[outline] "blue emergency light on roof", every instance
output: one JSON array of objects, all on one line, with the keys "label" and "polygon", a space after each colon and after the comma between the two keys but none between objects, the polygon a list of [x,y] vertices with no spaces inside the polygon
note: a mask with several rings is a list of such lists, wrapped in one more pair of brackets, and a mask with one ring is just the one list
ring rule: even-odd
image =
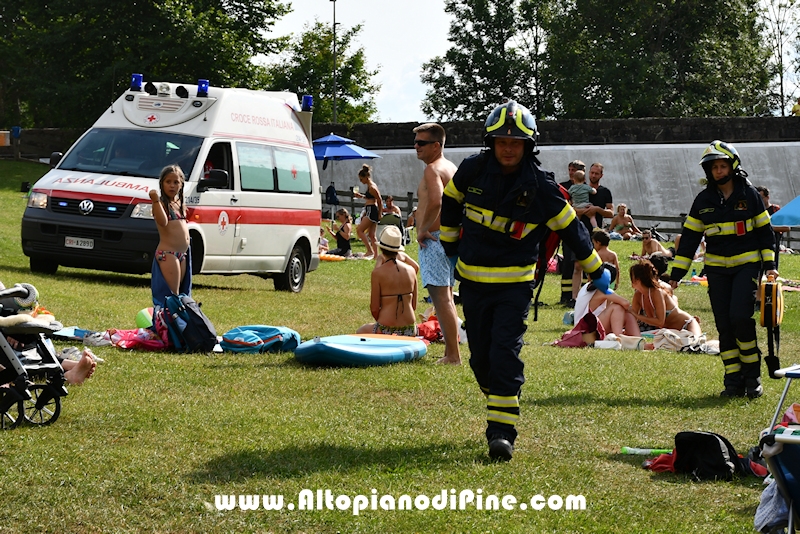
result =
[{"label": "blue emergency light on roof", "polygon": [[138,73],[133,73],[131,79],[130,90],[135,91],[141,91],[143,80],[143,75]]},{"label": "blue emergency light on roof", "polygon": [[197,88],[198,86],[197,93],[197,97],[207,97],[209,88],[209,81],[206,79],[198,79]]},{"label": "blue emergency light on roof", "polygon": [[313,106],[313,96],[309,95],[303,95],[302,100],[302,108],[301,106],[302,111],[306,112],[310,112],[312,110]]}]

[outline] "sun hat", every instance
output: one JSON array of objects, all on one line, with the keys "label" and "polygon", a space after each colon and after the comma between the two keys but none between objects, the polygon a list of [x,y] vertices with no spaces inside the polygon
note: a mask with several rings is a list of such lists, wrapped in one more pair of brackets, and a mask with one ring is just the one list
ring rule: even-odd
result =
[{"label": "sun hat", "polygon": [[405,250],[402,244],[402,235],[399,229],[395,226],[387,226],[381,233],[381,234],[378,246],[383,249],[396,252]]}]

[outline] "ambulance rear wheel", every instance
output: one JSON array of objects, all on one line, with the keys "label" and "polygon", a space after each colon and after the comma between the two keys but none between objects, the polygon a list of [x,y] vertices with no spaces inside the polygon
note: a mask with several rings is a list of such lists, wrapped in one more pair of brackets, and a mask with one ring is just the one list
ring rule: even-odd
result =
[{"label": "ambulance rear wheel", "polygon": [[30,268],[31,272],[45,274],[55,274],[58,268],[58,264],[51,259],[44,257],[31,256],[29,260]]},{"label": "ambulance rear wheel", "polygon": [[304,255],[300,247],[296,245],[293,249],[288,262],[285,272],[274,276],[273,278],[275,289],[279,291],[289,291],[295,293],[299,293],[303,288],[306,275],[306,263]]}]

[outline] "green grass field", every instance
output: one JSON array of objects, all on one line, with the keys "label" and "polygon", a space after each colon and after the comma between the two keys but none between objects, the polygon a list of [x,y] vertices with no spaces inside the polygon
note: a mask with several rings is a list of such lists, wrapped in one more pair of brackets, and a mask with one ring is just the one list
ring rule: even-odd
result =
[{"label": "green grass field", "polygon": [[[244,355],[181,355],[100,348],[95,352],[107,361],[85,385],[70,387],[59,419],[50,427],[23,427],[0,432],[0,532],[298,532],[499,532],[636,532],[751,532],[762,486],[759,479],[697,483],[685,477],[642,470],[642,457],[619,455],[620,446],[671,447],[677,431],[701,429],[724,434],[742,454],[758,443],[757,433],[768,424],[784,383],[765,378],[765,396],[759,400],[721,400],[722,370],[718,357],[666,352],[624,352],[546,347],[566,329],[558,302],[559,280],[551,275],[546,281],[539,321],[530,323],[522,356],[527,366],[517,449],[510,464],[490,464],[485,451],[485,403],[468,366],[437,367],[444,346],[435,344],[422,361],[368,369],[313,369],[296,364],[292,354]],[[194,293],[220,334],[236,326],[255,323],[290,326],[304,338],[350,332],[369,320],[369,261],[323,263],[300,294],[276,293],[271,281],[251,276],[195,276]],[[30,282],[38,288],[42,302],[62,323],[90,329],[133,328],[136,313],[150,303],[149,277],[60,268],[55,276],[31,275],[20,245],[20,220],[26,203],[18,184],[41,177],[47,166],[0,161],[0,282]],[[473,504],[460,509],[393,510],[368,509],[383,496],[456,495],[467,489],[482,497],[510,495],[528,503],[533,496],[584,496],[585,510],[479,509]],[[216,510],[216,495],[279,495],[296,504],[303,489],[330,491],[333,509],[295,510]],[[680,306],[699,317],[710,338],[716,337],[708,299],[702,286],[679,287]],[[793,364],[798,344],[797,294],[787,293],[781,350],[784,365]],[[640,244],[613,242],[625,273]],[[781,275],[800,279],[800,258],[783,256]],[[356,516],[346,502],[365,495],[369,507]],[[624,276],[620,294],[632,295]],[[765,331],[759,327],[760,346],[766,350]]]}]

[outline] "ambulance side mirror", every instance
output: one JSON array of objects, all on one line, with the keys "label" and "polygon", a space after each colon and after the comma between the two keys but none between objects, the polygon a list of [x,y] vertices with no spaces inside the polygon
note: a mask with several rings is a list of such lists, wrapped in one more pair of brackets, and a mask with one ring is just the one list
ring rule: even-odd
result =
[{"label": "ambulance side mirror", "polygon": [[52,152],[50,156],[50,167],[53,168],[59,163],[63,155],[61,152]]},{"label": "ambulance side mirror", "polygon": [[197,192],[203,192],[209,189],[229,189],[229,179],[228,172],[220,169],[213,169],[209,171],[209,175],[207,178],[201,177],[197,187]]}]

